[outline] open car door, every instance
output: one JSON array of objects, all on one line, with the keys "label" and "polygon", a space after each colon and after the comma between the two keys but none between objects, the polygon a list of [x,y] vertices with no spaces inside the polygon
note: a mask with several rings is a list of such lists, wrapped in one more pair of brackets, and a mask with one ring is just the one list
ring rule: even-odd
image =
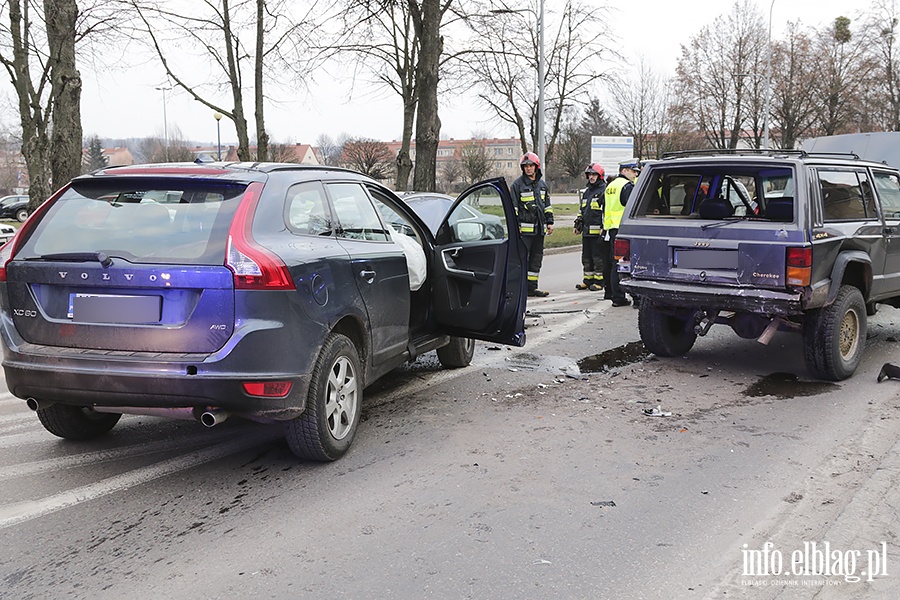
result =
[{"label": "open car door", "polygon": [[[437,230],[435,237],[436,243],[430,271],[434,274],[432,285],[432,299],[435,318],[442,330],[451,335],[496,342],[508,345],[523,346],[525,342],[524,323],[526,296],[526,250],[519,233],[512,199],[504,178],[495,178],[474,184],[459,196]],[[482,213],[478,208],[489,204],[503,206],[502,232],[498,231],[496,217]]]}]

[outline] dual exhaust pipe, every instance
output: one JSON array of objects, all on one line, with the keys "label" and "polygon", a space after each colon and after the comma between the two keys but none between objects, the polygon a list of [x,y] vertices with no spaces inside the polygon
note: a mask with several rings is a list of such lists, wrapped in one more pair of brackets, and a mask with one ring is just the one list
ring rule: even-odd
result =
[{"label": "dual exhaust pipe", "polygon": [[[173,419],[188,420],[197,420],[207,428],[211,428],[222,423],[231,416],[231,412],[214,409],[176,408],[130,407],[115,407],[95,406],[91,407],[95,412],[153,416]],[[55,401],[41,400],[29,396],[26,400],[27,407],[33,411],[42,410],[57,403]]]}]

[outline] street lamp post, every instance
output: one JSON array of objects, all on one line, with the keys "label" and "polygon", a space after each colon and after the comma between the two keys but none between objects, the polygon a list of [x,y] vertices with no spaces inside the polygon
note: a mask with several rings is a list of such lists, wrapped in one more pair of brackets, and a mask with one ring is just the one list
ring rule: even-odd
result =
[{"label": "street lamp post", "polygon": [[220,122],[223,116],[222,114],[217,111],[214,113],[214,117],[217,123],[217,160],[221,163],[221,143],[220,126]]},{"label": "street lamp post", "polygon": [[538,146],[537,150],[538,156],[543,162],[544,158],[545,146],[544,129],[545,119],[544,114],[545,92],[545,75],[544,34],[544,0],[539,0],[537,13],[532,8],[522,9],[513,9],[507,8],[490,10],[494,14],[507,14],[525,12],[531,12],[537,18],[538,36],[538,87],[537,130]]},{"label": "street lamp post", "polygon": [[169,157],[169,143],[167,129],[167,111],[166,92],[171,90],[173,88],[170,86],[168,87],[164,86],[155,87],[155,90],[162,91],[163,95],[163,104],[164,126],[164,136],[165,158],[168,163]]},{"label": "street lamp post", "polygon": [[772,14],[775,0],[771,0],[770,9],[767,47],[766,78],[766,92],[764,112],[764,127],[763,148],[770,148],[769,119],[771,96],[771,65],[772,45],[771,41],[772,21]]}]

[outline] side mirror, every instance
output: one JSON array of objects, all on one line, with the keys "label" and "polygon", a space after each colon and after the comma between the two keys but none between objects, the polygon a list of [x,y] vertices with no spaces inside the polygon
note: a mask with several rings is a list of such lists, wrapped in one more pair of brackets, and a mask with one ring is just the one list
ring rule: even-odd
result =
[{"label": "side mirror", "polygon": [[485,229],[484,224],[476,222],[459,222],[452,225],[455,241],[464,242],[474,241],[484,239],[485,233]]}]

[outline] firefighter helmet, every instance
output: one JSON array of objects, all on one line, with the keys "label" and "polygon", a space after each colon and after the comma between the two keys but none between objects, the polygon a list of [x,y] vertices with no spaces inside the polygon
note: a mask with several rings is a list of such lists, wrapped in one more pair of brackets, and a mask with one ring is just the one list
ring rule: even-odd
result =
[{"label": "firefighter helmet", "polygon": [[541,168],[540,158],[536,154],[532,152],[528,152],[522,156],[520,162],[520,166],[523,166],[527,164],[534,164],[537,168]]},{"label": "firefighter helmet", "polygon": [[593,173],[598,175],[601,180],[605,177],[605,171],[603,167],[598,163],[593,163],[587,166],[584,172],[586,176],[587,176]]}]

